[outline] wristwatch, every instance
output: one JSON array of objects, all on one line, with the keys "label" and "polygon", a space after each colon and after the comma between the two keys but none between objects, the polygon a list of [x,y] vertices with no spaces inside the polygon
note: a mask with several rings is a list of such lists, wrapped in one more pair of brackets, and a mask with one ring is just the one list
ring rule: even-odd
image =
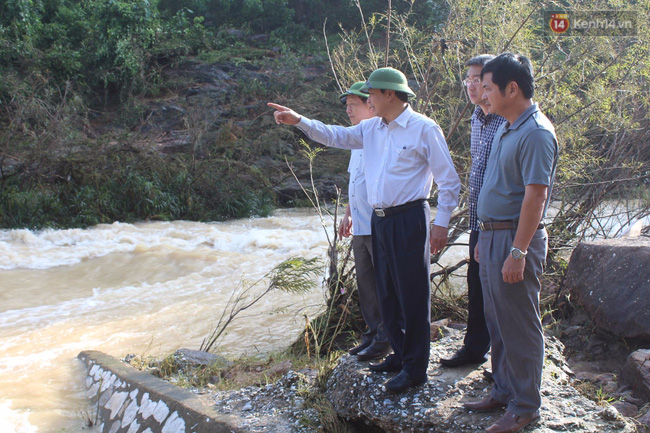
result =
[{"label": "wristwatch", "polygon": [[525,258],[527,254],[527,251],[522,251],[522,250],[518,248],[513,246],[510,251],[510,255],[516,260],[520,260]]}]

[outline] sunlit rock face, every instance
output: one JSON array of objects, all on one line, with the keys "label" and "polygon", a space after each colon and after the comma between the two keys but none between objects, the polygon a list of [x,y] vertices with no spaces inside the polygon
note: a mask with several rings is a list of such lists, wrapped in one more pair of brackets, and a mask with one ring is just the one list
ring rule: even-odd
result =
[{"label": "sunlit rock face", "polygon": [[580,243],[573,251],[566,276],[565,285],[570,291],[572,300],[576,302],[586,310],[596,324],[604,330],[620,337],[650,340],[650,265],[650,238],[640,237],[626,237]]},{"label": "sunlit rock face", "polygon": [[[484,368],[489,366],[489,362],[482,366],[470,366],[452,369],[442,367],[438,362],[439,358],[450,356],[462,343],[461,335],[451,335],[432,344],[427,383],[398,395],[387,393],[383,388],[383,383],[393,375],[382,373],[372,373],[367,368],[367,363],[358,362],[355,357],[345,355],[335,369],[327,385],[327,397],[340,416],[358,425],[366,425],[369,431],[402,432],[461,433],[480,431],[493,423],[501,416],[503,412],[485,413],[472,413],[463,408],[463,402],[479,400],[487,396],[492,385],[483,373]],[[570,385],[570,371],[562,354],[563,345],[554,338],[546,337],[546,354],[542,382],[542,398],[541,419],[537,427],[545,431],[600,432],[634,432],[632,425],[621,418],[616,409],[611,408],[609,413],[604,413],[602,407],[587,399]]]}]

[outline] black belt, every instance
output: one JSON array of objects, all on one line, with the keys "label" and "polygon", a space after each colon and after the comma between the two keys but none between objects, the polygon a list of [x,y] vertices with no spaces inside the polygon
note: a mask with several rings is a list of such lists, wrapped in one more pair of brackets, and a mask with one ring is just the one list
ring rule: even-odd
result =
[{"label": "black belt", "polygon": [[412,201],[404,204],[392,207],[386,208],[378,208],[374,209],[374,213],[379,217],[384,217],[403,212],[416,206],[424,204],[425,199],[420,199],[418,200]]},{"label": "black belt", "polygon": [[[518,225],[518,221],[479,221],[479,228],[481,231],[496,230],[516,230]],[[543,228],[546,226],[542,223],[540,223],[537,228],[538,230]]]}]

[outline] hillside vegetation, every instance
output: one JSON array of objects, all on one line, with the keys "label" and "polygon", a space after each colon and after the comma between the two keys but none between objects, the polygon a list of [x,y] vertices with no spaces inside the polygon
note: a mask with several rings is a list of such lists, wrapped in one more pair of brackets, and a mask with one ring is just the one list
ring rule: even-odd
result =
[{"label": "hillside vegetation", "polygon": [[[346,124],[346,117],[336,98],[341,89],[386,64],[405,70],[418,94],[412,105],[438,121],[445,132],[459,172],[465,179],[469,160],[469,116],[472,110],[463,91],[464,61],[477,53],[512,51],[531,57],[537,78],[536,101],[555,123],[563,150],[555,195],[560,209],[552,227],[557,252],[588,233],[609,236],[596,216],[602,213],[602,205],[615,201],[620,222],[648,215],[649,160],[648,129],[649,36],[646,13],[637,13],[636,33],[630,36],[559,36],[548,31],[543,12],[557,7],[556,2],[456,1],[238,0],[134,1],[6,0],[0,4],[0,214],[0,228],[76,227],[118,221],[190,219],[206,221],[266,214],[276,207],[305,204],[287,163],[305,180],[309,175],[296,129],[276,127],[265,104],[270,99],[325,121]],[[330,149],[316,161],[314,175],[323,198],[333,199],[346,184],[347,153]],[[568,10],[650,10],[648,1],[577,1],[566,2]],[[467,225],[462,212],[455,224],[460,231]]]}]

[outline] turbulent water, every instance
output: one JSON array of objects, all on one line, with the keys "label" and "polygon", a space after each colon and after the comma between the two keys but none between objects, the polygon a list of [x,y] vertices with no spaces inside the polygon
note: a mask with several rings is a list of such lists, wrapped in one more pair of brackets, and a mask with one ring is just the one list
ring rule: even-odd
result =
[{"label": "turbulent water", "polygon": [[[215,319],[242,280],[255,281],[285,259],[296,256],[324,258],[327,245],[325,232],[318,217],[308,211],[279,211],[272,217],[213,223],[182,222],[101,225],[88,229],[30,231],[26,230],[0,230],[0,432],[62,432],[93,431],[83,425],[84,416],[92,411],[87,402],[82,384],[82,367],[76,356],[81,350],[96,349],[120,358],[131,353],[142,355],[162,355],[182,347],[197,349],[215,323]],[[321,284],[306,296],[276,294],[264,298],[257,308],[231,324],[220,350],[227,354],[251,354],[284,347],[298,335],[304,322],[303,314],[315,315],[324,303]]]}]

